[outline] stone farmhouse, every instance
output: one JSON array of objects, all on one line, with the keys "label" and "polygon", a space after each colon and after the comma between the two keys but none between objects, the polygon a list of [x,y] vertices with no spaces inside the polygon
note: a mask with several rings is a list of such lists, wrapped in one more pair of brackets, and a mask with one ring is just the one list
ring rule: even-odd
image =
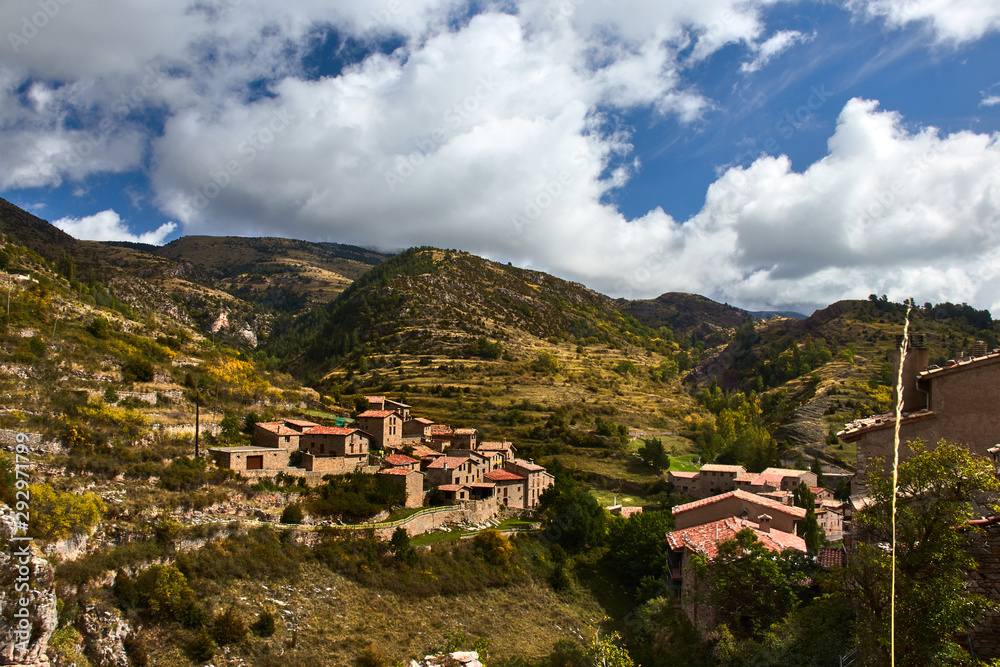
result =
[{"label": "stone farmhouse", "polygon": [[401,448],[403,438],[403,420],[397,412],[389,410],[376,410],[370,409],[357,415],[357,422],[362,429],[374,436],[375,440],[375,447],[380,450],[388,448]]},{"label": "stone farmhouse", "polygon": [[771,517],[767,514],[762,514],[751,519],[732,516],[678,529],[667,533],[668,550],[667,561],[674,592],[680,599],[681,607],[694,625],[703,635],[715,626],[715,609],[708,601],[704,584],[695,577],[690,559],[695,554],[712,561],[718,554],[718,546],[721,542],[732,539],[741,530],[749,528],[766,548],[774,552],[779,552],[789,549],[803,554],[807,551],[804,539],[791,532],[780,530],[773,526]]},{"label": "stone farmhouse", "polygon": [[[922,334],[911,334],[906,357],[902,362],[903,387],[900,438],[902,444],[920,439],[930,448],[942,439],[961,445],[980,455],[988,456],[988,450],[1000,441],[1000,349],[988,352],[984,343],[978,341],[971,355],[948,361],[943,367],[928,365],[929,354]],[[857,473],[853,485],[854,493],[865,493],[867,474],[885,474],[893,459],[894,414],[881,414],[851,422],[837,435],[844,441],[857,443],[858,451]],[[898,345],[894,360],[895,376],[901,363]],[[904,460],[910,456],[909,447],[901,447],[900,457]]]},{"label": "stone farmhouse", "polygon": [[778,501],[737,489],[733,491],[673,507],[671,511],[675,518],[675,527],[679,529],[688,528],[731,517],[741,518],[755,521],[760,515],[770,515],[772,527],[780,531],[794,533],[798,522],[806,518],[806,509],[784,504]]}]

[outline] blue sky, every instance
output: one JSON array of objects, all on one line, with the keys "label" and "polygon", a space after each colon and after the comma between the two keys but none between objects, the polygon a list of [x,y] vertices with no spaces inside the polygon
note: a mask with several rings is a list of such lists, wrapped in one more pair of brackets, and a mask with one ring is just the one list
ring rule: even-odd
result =
[{"label": "blue sky", "polygon": [[148,1],[140,7],[126,0],[13,0],[0,9],[0,195],[80,237],[165,243],[184,234],[280,236],[351,243],[388,250],[423,244],[457,248],[576,280],[614,297],[645,298],[669,291],[694,292],[749,308],[811,309],[874,292],[899,300],[966,302],[998,312],[1000,301],[1000,5],[992,0],[845,0],[841,2],[717,0],[528,0],[489,3],[430,0],[335,3],[251,0]]}]

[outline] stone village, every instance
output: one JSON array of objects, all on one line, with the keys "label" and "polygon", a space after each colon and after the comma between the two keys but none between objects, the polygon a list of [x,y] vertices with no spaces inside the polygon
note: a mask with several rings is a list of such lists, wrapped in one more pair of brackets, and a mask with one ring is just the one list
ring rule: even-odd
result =
[{"label": "stone village", "polygon": [[208,450],[218,465],[250,478],[265,478],[282,474],[303,478],[311,485],[321,483],[326,476],[357,472],[385,475],[403,488],[408,509],[426,506],[432,491],[436,489],[444,500],[457,504],[481,501],[492,509],[529,510],[537,507],[541,493],[555,482],[553,476],[532,461],[516,458],[516,447],[510,441],[490,442],[479,441],[476,428],[451,428],[410,414],[410,406],[381,396],[367,397],[369,409],[358,414],[354,425],[325,426],[309,421],[290,419],[255,424],[251,446],[219,447]]}]

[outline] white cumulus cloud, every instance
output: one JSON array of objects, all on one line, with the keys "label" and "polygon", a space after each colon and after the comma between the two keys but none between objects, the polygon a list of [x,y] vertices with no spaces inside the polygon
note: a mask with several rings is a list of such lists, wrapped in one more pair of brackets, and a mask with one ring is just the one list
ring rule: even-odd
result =
[{"label": "white cumulus cloud", "polygon": [[854,11],[872,19],[881,19],[889,29],[902,28],[912,23],[925,24],[932,30],[938,42],[958,45],[976,40],[990,33],[1000,31],[1000,4],[993,0],[849,0],[848,4]]},{"label": "white cumulus cloud", "polygon": [[53,221],[52,224],[75,238],[83,240],[106,241],[126,241],[143,243],[155,245],[162,245],[167,237],[178,227],[173,221],[165,223],[155,230],[136,235],[129,230],[127,222],[121,218],[117,212],[112,209],[108,209],[89,216],[80,218],[66,217]]}]

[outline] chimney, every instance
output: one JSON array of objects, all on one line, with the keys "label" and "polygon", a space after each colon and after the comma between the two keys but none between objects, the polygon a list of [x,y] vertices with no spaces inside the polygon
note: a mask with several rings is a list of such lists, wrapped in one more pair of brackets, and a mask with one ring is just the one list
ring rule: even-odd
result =
[{"label": "chimney", "polygon": [[[902,410],[905,413],[928,408],[927,393],[917,388],[917,374],[927,368],[929,361],[929,354],[925,343],[924,334],[918,333],[909,334],[909,339],[905,361],[903,362],[902,381],[903,392],[902,401]],[[899,373],[901,350],[903,335],[897,335],[893,361],[893,371],[892,380],[894,405],[896,400],[896,384]]]},{"label": "chimney", "polygon": [[986,356],[988,352],[986,343],[981,340],[977,340],[973,346],[972,351],[972,357],[981,357]]},{"label": "chimney", "polygon": [[443,464],[443,468],[446,472],[448,469],[448,465],[447,461],[444,461]]},{"label": "chimney", "polygon": [[772,518],[769,514],[763,514],[758,517],[759,530],[764,533],[770,533],[770,525]]}]

